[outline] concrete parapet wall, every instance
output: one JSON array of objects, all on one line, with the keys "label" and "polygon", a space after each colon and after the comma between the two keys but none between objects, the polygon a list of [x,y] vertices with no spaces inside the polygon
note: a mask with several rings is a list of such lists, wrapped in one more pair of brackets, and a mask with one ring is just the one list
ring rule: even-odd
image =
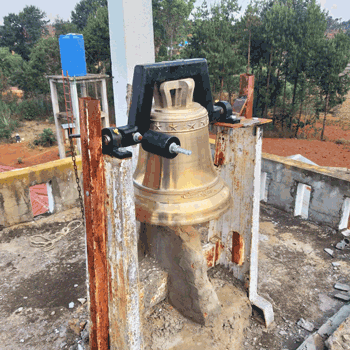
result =
[{"label": "concrete parapet wall", "polygon": [[296,204],[298,184],[304,184],[311,187],[310,199],[308,207],[308,219],[315,222],[328,225],[338,230],[343,213],[345,199],[350,197],[350,175],[344,172],[332,170],[324,167],[310,165],[302,162],[289,159],[284,157],[263,153],[262,158],[262,171],[267,174],[266,178],[267,196],[264,198],[267,203],[284,210],[288,212],[294,213]]},{"label": "concrete parapet wall", "polygon": [[[48,183],[51,189],[49,195],[53,205],[53,213],[59,212],[65,210],[78,206],[79,202],[73,166],[71,158],[66,158],[34,166],[6,172],[0,173],[0,227],[5,227],[19,223],[33,220],[33,215],[30,196],[30,187],[38,184]],[[77,164],[78,172],[81,182],[81,157],[77,157]]]}]

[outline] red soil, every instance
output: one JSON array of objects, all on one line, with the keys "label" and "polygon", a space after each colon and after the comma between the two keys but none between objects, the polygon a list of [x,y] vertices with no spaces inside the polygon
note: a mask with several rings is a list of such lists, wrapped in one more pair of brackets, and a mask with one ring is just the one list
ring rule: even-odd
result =
[{"label": "red soil", "polygon": [[[4,144],[0,144],[0,165],[12,166],[16,168],[21,168],[39,164],[59,159],[58,151],[58,147],[56,146],[48,148],[38,148],[32,149],[28,147],[28,142],[22,142],[20,143]],[[21,157],[22,163],[18,163],[19,158]]]},{"label": "red soil", "polygon": [[349,146],[338,145],[333,142],[324,142],[316,140],[285,139],[276,139],[263,138],[263,152],[269,153],[281,156],[289,156],[297,154],[300,154],[321,166],[342,167],[350,168],[350,151]]},{"label": "red soil", "polygon": [[[325,137],[326,141],[320,141],[320,134],[322,127],[322,123],[317,123],[315,128],[307,125],[299,134],[300,135],[304,134],[308,139],[278,138],[263,138],[263,152],[269,153],[285,157],[297,154],[300,154],[321,166],[340,167],[350,168],[350,126],[349,122],[345,120],[340,124],[339,119],[328,115],[327,120],[332,125],[326,125],[325,130]],[[336,140],[343,140],[344,144],[335,144]]]}]

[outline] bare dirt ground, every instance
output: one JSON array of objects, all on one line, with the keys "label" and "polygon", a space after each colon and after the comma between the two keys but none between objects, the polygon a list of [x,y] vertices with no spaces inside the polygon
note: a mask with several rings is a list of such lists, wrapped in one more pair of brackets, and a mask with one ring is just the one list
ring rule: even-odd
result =
[{"label": "bare dirt ground", "polygon": [[[19,129],[17,129],[13,136],[18,133],[23,141],[19,143],[0,143],[0,165],[11,166],[17,168],[21,168],[39,164],[59,159],[58,150],[57,146],[47,148],[45,147],[36,147],[34,148],[30,147],[31,143],[47,128],[51,128],[55,135],[55,124],[47,121],[24,121]],[[20,157],[22,162],[22,163],[17,162]]]},{"label": "bare dirt ground", "polygon": [[337,113],[327,115],[325,134],[326,141],[320,141],[322,127],[322,123],[316,123],[316,127],[307,126],[299,131],[299,136],[303,139],[289,138],[284,138],[268,137],[274,133],[267,131],[264,133],[263,146],[263,152],[286,157],[291,155],[300,154],[321,166],[340,167],[350,168],[350,112],[347,120],[344,116],[348,114],[342,114],[342,120]]},{"label": "bare dirt ground", "polygon": [[[316,329],[322,325],[328,317],[334,314],[344,303],[334,298],[334,282],[350,284],[350,248],[340,251],[336,250],[333,259],[322,249],[331,248],[342,239],[342,235],[326,227],[322,227],[262,204],[260,226],[259,269],[259,293],[273,304],[275,315],[275,324],[267,330],[262,324],[260,316],[255,311],[251,314],[246,294],[240,285],[225,268],[218,266],[209,271],[209,276],[224,307],[223,315],[214,328],[205,328],[185,319],[165,301],[158,305],[152,313],[145,319],[143,328],[146,350],[228,349],[241,350],[295,350],[310,333],[296,324],[300,317],[312,322]],[[30,245],[30,239],[36,234],[59,232],[72,219],[79,219],[78,208],[70,211],[41,218],[32,223],[18,225],[0,231],[0,281],[0,338],[1,350],[27,349],[36,350],[66,349],[77,350],[79,341],[82,347],[87,338],[86,322],[88,318],[86,303],[82,306],[77,298],[86,298],[86,284],[84,229],[81,227],[57,242],[54,249],[46,252]],[[340,262],[340,267],[332,267],[332,261]],[[74,308],[69,308],[70,302],[74,302]]]}]

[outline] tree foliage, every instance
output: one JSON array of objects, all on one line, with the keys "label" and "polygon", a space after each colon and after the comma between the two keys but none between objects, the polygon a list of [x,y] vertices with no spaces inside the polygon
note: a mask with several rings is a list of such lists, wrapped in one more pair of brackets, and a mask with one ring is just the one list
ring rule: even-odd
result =
[{"label": "tree foliage", "polygon": [[56,37],[51,37],[47,38],[41,38],[31,51],[29,62],[24,61],[21,67],[18,71],[18,73],[13,75],[13,78],[17,85],[28,95],[33,96],[39,94],[48,94],[50,91],[49,84],[46,75],[60,74],[61,70],[60,56],[58,40]]},{"label": "tree foliage", "polygon": [[226,90],[231,94],[238,82],[236,75],[241,72],[245,62],[242,56],[238,55],[238,44],[235,39],[235,33],[234,26],[236,21],[234,16],[238,13],[239,8],[236,0],[221,0],[221,2],[210,7],[205,0],[201,6],[197,8],[193,16],[191,36],[188,45],[184,51],[184,56],[192,58],[206,58],[208,62],[208,66],[212,85],[221,91]]},{"label": "tree foliage", "polygon": [[0,69],[3,75],[6,79],[9,85],[15,85],[14,76],[19,73],[22,69],[23,64],[23,60],[21,56],[17,54],[12,54],[7,47],[0,47]]},{"label": "tree foliage", "polygon": [[86,52],[86,59],[91,71],[96,70],[96,66],[98,67],[97,70],[100,68],[110,71],[110,44],[109,31],[108,12],[107,7],[102,7],[97,10],[95,14],[91,14],[89,18],[86,26],[83,32]]},{"label": "tree foliage", "polygon": [[107,7],[107,0],[81,0],[75,7],[71,14],[72,23],[75,24],[80,31],[84,29],[86,26],[88,22],[90,15],[95,15],[96,11],[101,7]]},{"label": "tree foliage", "polygon": [[75,24],[70,21],[66,21],[58,17],[57,17],[54,22],[53,25],[55,29],[55,33],[56,37],[59,37],[61,35],[65,35],[69,33],[76,33],[78,32],[78,28],[76,24]]},{"label": "tree foliage", "polygon": [[173,59],[177,53],[179,45],[186,41],[187,36],[190,32],[189,27],[189,21],[188,19],[193,7],[195,0],[152,0],[153,12],[154,37],[156,57],[162,57],[159,59]]},{"label": "tree foliage", "polygon": [[30,51],[43,34],[47,33],[45,26],[49,21],[44,20],[45,16],[45,13],[35,6],[27,6],[18,14],[10,13],[9,15],[4,17],[4,24],[0,28],[0,47],[7,47],[24,58],[25,60],[29,60]]}]

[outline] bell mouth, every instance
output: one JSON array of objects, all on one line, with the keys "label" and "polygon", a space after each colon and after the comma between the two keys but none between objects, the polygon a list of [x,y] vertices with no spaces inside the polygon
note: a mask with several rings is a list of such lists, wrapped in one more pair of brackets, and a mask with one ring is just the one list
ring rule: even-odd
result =
[{"label": "bell mouth", "polygon": [[202,223],[218,218],[226,212],[233,203],[231,194],[224,182],[220,179],[215,187],[209,195],[209,192],[204,195],[190,198],[169,198],[166,202],[165,197],[161,199],[158,195],[143,195],[135,186],[135,197],[136,201],[135,205],[136,217],[138,221],[155,225],[168,226],[175,226],[190,225]]}]

